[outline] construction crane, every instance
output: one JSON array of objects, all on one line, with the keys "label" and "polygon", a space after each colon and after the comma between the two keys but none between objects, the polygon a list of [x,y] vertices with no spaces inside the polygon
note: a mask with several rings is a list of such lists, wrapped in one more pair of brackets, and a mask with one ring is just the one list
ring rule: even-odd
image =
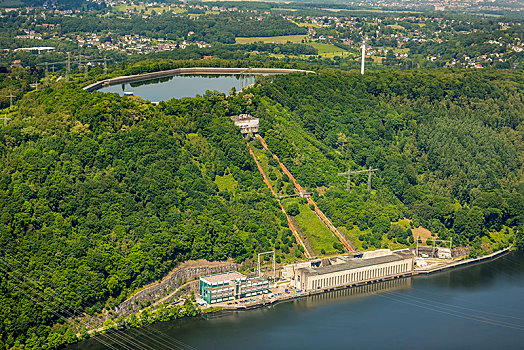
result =
[{"label": "construction crane", "polygon": [[372,169],[370,166],[369,168],[365,170],[351,171],[348,167],[348,171],[343,173],[339,173],[336,175],[347,177],[346,188],[347,192],[350,192],[351,188],[351,183],[350,181],[351,175],[356,175],[362,173],[368,173],[368,192],[371,192],[371,176],[373,172],[378,171],[378,169]]}]

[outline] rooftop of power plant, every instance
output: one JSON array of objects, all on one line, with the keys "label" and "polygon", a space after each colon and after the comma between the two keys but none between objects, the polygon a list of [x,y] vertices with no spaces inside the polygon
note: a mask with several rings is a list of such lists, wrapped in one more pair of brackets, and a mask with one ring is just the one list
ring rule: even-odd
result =
[{"label": "rooftop of power plant", "polygon": [[354,269],[375,265],[378,265],[391,262],[402,260],[408,258],[397,254],[392,254],[388,255],[368,258],[348,258],[342,259],[346,261],[338,261],[331,265],[323,266],[316,268],[308,267],[302,268],[306,274],[311,275],[318,275],[335,272]]}]

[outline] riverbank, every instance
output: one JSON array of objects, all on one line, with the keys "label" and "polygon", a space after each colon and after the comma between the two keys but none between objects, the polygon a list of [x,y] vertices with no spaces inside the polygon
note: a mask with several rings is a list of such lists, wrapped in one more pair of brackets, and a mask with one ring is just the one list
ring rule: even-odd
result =
[{"label": "riverbank", "polygon": [[[262,350],[269,348],[278,350],[297,349],[302,350],[360,348],[441,349],[494,349],[503,344],[506,349],[521,349],[524,339],[522,314],[524,310],[521,300],[524,292],[524,252],[513,252],[476,264],[412,278],[404,278],[310,296],[243,312],[239,311],[229,311],[157,324],[143,328],[143,332],[150,330],[167,338],[172,337],[196,349],[239,349]],[[67,350],[104,350],[94,339],[71,347]],[[146,337],[133,329],[122,333],[132,339],[147,341]]]},{"label": "riverbank", "polygon": [[448,269],[455,268],[488,260],[499,257],[504,254],[509,252],[512,248],[512,246],[503,249],[492,253],[488,255],[483,256],[476,258],[472,258],[446,264],[432,268],[426,269],[419,269],[416,274],[428,274],[443,271]]},{"label": "riverbank", "polygon": [[[212,308],[204,307],[194,315],[191,311],[186,316],[182,305],[177,305],[178,310],[175,314],[179,314],[171,319],[186,320],[183,322],[197,322],[189,319],[197,319],[201,317],[190,317],[197,315],[202,315],[204,319],[218,319],[232,315],[244,314],[237,311],[244,311],[268,308],[291,301],[303,300],[307,303],[323,300],[329,300],[336,299],[336,296],[367,295],[377,295],[401,289],[410,289],[413,282],[409,277],[420,275],[430,275],[447,270],[459,270],[468,271],[459,267],[471,267],[478,266],[482,262],[498,259],[510,251],[512,247],[508,247],[491,254],[477,258],[451,262],[436,268],[415,271],[408,273],[378,280],[369,280],[347,286],[336,287],[308,292],[300,292],[295,289],[288,289],[288,294],[271,288],[273,292],[257,298],[247,298],[242,302],[238,300],[230,305],[214,304]],[[125,322],[121,325],[112,324],[108,329],[100,330],[94,334],[90,334],[90,337],[96,337],[110,330],[122,330],[127,328],[127,332],[134,332],[133,329],[141,329],[140,325],[145,326],[151,323],[134,322],[136,323]],[[163,317],[151,322],[160,324],[170,318]],[[172,310],[169,306],[158,314],[161,315]],[[281,284],[280,288],[286,288]],[[135,332],[146,332],[138,330]],[[428,279],[421,279],[422,282]]]},{"label": "riverbank", "polygon": [[270,68],[228,68],[206,67],[192,67],[190,68],[180,68],[154,72],[127,76],[122,76],[99,81],[86,86],[83,89],[89,92],[92,92],[106,86],[143,81],[179,75],[238,75],[242,74],[249,75],[279,75],[288,74],[296,72],[307,73],[316,73],[311,71],[296,69]]},{"label": "riverbank", "polygon": [[223,310],[217,312],[237,310],[246,310],[259,308],[273,305],[278,303],[285,302],[295,299],[307,297],[334,291],[354,288],[381,282],[385,282],[418,275],[426,275],[457,268],[490,260],[495,259],[509,252],[513,246],[508,247],[484,256],[447,263],[426,269],[418,268],[409,273],[405,273],[383,278],[366,280],[346,285],[315,290],[306,292],[282,285],[270,289],[270,293],[255,298],[251,297],[232,302],[215,304],[213,305],[219,307]]}]

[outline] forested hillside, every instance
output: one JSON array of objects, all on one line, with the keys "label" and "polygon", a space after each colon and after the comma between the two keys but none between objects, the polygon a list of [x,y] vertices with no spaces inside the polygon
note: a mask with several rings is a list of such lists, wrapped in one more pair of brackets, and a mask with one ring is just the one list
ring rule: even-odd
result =
[{"label": "forested hillside", "polygon": [[[0,256],[4,263],[0,267],[0,347],[30,344],[29,349],[56,345],[73,338],[67,327],[56,325],[58,319],[35,304],[7,273],[16,270],[82,309],[87,304],[91,313],[117,304],[138,288],[166,274],[177,262],[197,258],[245,261],[260,251],[277,249],[277,262],[301,257],[282,213],[263,182],[241,136],[228,116],[248,112],[262,119],[260,131],[272,152],[277,154],[302,186],[313,192],[316,203],[341,231],[362,249],[414,243],[410,229],[395,223],[408,218],[414,227],[423,225],[441,238],[452,237],[455,245],[471,245],[473,254],[515,238],[521,246],[524,220],[523,160],[524,78],[522,73],[498,71],[412,71],[374,72],[362,75],[327,70],[312,74],[297,74],[259,78],[259,85],[231,97],[216,93],[152,104],[137,97],[120,97],[115,94],[87,93],[73,83],[59,83],[42,91],[25,94],[8,126],[0,128]],[[372,179],[372,192],[368,194],[365,176],[353,177],[353,191],[345,192],[345,180],[336,173],[370,167],[378,168]],[[279,191],[294,193],[290,180],[270,171],[269,176]]]},{"label": "forested hillside", "polygon": [[178,262],[193,259],[223,260],[230,257],[243,261],[260,251],[267,251],[278,243],[279,260],[287,254],[294,256],[294,240],[276,203],[270,195],[246,150],[246,143],[227,115],[249,110],[250,100],[240,97],[231,101],[212,94],[199,98],[175,100],[156,106],[137,98],[127,98],[100,93],[90,94],[68,84],[25,96],[16,119],[0,131],[0,258],[0,347],[29,343],[39,349],[46,344],[60,344],[65,328],[50,328],[58,319],[32,302],[26,291],[17,290],[18,283],[5,273],[16,270],[45,288],[50,288],[82,310],[83,305],[95,304],[88,312],[98,312],[105,306],[114,306],[139,287],[161,277]]},{"label": "forested hillside", "polygon": [[[472,72],[458,71],[412,71],[371,73],[361,76],[337,72],[303,76],[283,76],[257,89],[257,93],[269,98],[259,97],[263,116],[262,127],[267,143],[284,161],[302,184],[317,192],[317,200],[336,225],[350,230],[354,226],[368,246],[381,247],[383,235],[396,236],[405,243],[404,235],[389,224],[403,217],[413,218],[417,227],[421,223],[442,238],[453,237],[455,244],[471,244],[480,249],[482,238],[490,232],[520,227],[524,224],[524,193],[523,174],[524,148],[523,135],[524,105],[523,101],[524,75],[498,71]],[[379,170],[373,177],[373,195],[366,192],[366,176],[352,177],[358,187],[350,193],[345,192],[345,178],[337,177],[338,172],[370,166]],[[276,102],[286,108],[274,107]]]}]

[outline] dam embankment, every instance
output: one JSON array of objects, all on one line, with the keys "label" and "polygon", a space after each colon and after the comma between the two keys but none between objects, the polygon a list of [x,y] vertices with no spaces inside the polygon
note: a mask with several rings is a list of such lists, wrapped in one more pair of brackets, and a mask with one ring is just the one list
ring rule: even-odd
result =
[{"label": "dam embankment", "polygon": [[117,77],[96,82],[86,86],[83,89],[89,92],[94,91],[106,86],[135,82],[174,76],[177,75],[238,75],[242,74],[251,75],[279,75],[288,74],[296,72],[309,73],[316,73],[311,71],[296,69],[270,68],[230,68],[208,67],[191,67],[189,68],[180,68],[153,72],[141,74]]}]

